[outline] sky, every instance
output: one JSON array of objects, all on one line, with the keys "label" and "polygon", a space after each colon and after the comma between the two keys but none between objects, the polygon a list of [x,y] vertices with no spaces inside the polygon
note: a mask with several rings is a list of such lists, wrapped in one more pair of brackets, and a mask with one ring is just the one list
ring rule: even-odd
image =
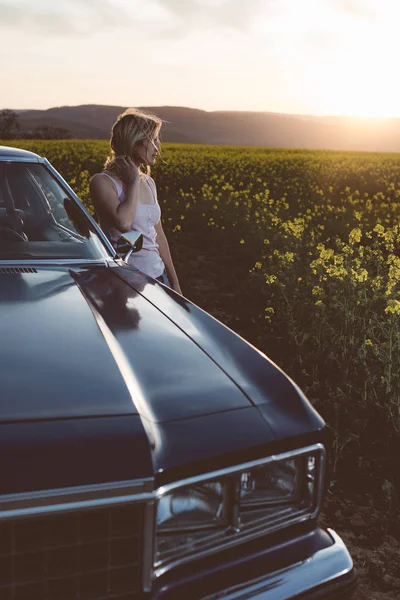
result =
[{"label": "sky", "polygon": [[263,111],[315,115],[338,115],[383,117],[400,116],[400,80],[397,61],[400,0],[34,0],[0,0],[0,108],[22,109],[85,104],[97,104],[123,106],[185,106],[209,111],[220,110]]}]

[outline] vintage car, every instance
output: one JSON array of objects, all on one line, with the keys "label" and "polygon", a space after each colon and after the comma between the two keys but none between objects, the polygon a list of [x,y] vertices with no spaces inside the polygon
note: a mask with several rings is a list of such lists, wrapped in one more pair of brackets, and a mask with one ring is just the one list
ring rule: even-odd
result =
[{"label": "vintage car", "polygon": [[128,254],[141,248],[138,233],[122,235],[115,249],[71,189],[45,158],[16,148],[0,147],[0,434],[1,458],[0,497],[0,599],[5,600],[98,600],[152,598],[287,600],[349,597],[356,578],[351,557],[337,533],[320,527],[318,520],[325,483],[326,457],[326,425],[294,382],[258,350],[188,300],[127,264]]}]

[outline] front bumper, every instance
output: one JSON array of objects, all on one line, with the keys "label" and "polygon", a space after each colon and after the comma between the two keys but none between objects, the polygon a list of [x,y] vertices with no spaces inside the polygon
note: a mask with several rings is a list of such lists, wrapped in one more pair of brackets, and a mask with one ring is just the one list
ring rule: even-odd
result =
[{"label": "front bumper", "polygon": [[341,598],[350,597],[356,583],[356,578],[352,559],[345,545],[339,536],[332,530],[327,531],[333,539],[333,545],[317,551],[314,555],[303,561],[295,564],[290,567],[274,573],[266,577],[261,577],[205,597],[204,600],[243,600],[247,599],[256,600],[285,600],[294,599],[309,600]]},{"label": "front bumper", "polygon": [[223,568],[215,563],[209,563],[205,569],[201,567],[195,572],[188,573],[182,578],[171,577],[170,581],[153,592],[152,598],[160,600],[171,600],[179,597],[206,600],[333,600],[339,597],[343,600],[349,598],[356,584],[356,576],[350,554],[340,537],[332,530],[324,531],[319,529],[293,538],[277,545],[273,544],[263,552],[242,557],[237,549],[230,561],[226,562]]}]

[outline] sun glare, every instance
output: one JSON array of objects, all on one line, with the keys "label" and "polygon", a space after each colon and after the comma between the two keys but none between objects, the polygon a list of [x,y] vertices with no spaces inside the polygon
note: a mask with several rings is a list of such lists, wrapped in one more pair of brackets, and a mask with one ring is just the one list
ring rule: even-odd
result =
[{"label": "sun glare", "polygon": [[256,34],[263,36],[281,49],[280,59],[286,60],[289,67],[286,72],[292,73],[293,87],[297,86],[297,95],[316,114],[383,118],[400,116],[400,81],[397,75],[398,35],[398,25],[400,18],[400,0],[343,0],[342,4],[335,2],[316,0],[304,0],[300,3],[294,0],[282,0],[281,13],[259,20],[254,27]]},{"label": "sun glare", "polygon": [[321,87],[329,90],[330,99],[325,97],[326,104],[332,114],[360,117],[377,117],[384,118],[400,116],[400,81],[396,75],[397,37],[397,26],[400,10],[398,5],[390,3],[392,10],[380,13],[374,18],[356,21],[353,30],[343,37],[336,55],[336,61],[325,73],[320,81]]},{"label": "sun glare", "polygon": [[336,70],[329,75],[333,80],[336,91],[332,90],[332,85],[328,86],[330,90],[334,92],[334,96],[331,100],[327,99],[326,103],[332,114],[360,117],[382,117],[386,118],[400,116],[400,84],[393,75],[393,71],[382,57],[382,61],[375,60],[370,62],[352,61],[348,61],[347,65],[340,64]]}]

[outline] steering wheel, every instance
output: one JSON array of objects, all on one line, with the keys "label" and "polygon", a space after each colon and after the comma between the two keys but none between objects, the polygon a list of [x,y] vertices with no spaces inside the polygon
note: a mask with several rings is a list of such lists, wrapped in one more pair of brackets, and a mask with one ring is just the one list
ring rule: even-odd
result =
[{"label": "steering wheel", "polygon": [[0,226],[0,242],[4,240],[8,236],[12,238],[16,241],[20,241],[25,242],[27,241],[27,236],[26,238],[25,234],[21,234],[9,227],[4,226]]}]

